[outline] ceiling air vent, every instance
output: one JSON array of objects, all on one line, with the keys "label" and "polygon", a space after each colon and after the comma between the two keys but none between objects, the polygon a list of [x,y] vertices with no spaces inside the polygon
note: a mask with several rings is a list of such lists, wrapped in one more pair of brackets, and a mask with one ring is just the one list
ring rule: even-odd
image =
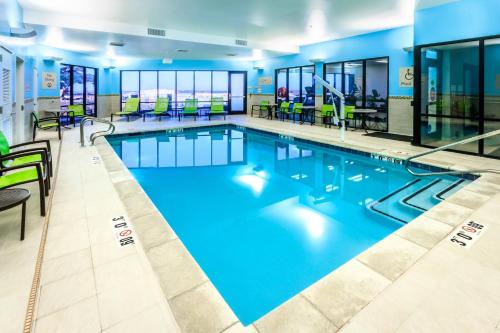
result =
[{"label": "ceiling air vent", "polygon": [[160,29],[148,28],[148,32],[147,30],[149,36],[164,37],[166,36],[166,30]]},{"label": "ceiling air vent", "polygon": [[235,42],[236,45],[241,46],[247,46],[248,44],[249,43],[245,40],[236,39]]},{"label": "ceiling air vent", "polygon": [[109,43],[109,45],[117,47],[121,47],[125,46],[125,43],[120,41],[113,41]]}]

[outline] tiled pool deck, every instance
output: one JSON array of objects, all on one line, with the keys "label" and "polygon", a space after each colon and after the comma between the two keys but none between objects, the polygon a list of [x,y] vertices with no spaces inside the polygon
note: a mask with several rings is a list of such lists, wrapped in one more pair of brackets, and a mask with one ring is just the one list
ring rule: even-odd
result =
[{"label": "tiled pool deck", "polygon": [[[495,215],[500,209],[500,175],[485,175],[434,208],[344,265],[250,326],[244,328],[105,140],[99,139],[95,147],[80,148],[78,129],[65,131],[60,152],[61,156],[50,212],[39,294],[32,328],[37,332],[227,332],[379,332],[500,332],[500,219]],[[14,239],[18,234],[18,224],[3,222],[12,215],[0,215],[0,228],[9,228],[8,239],[0,235],[2,272],[0,293],[2,309],[0,323],[3,332],[19,332],[24,320],[34,263],[32,253],[36,253],[41,234],[36,201],[31,199],[27,238],[22,244]],[[361,132],[347,132],[347,142],[339,143],[337,130],[240,116],[228,118],[227,122],[305,139],[344,146],[358,150],[401,158],[426,150],[407,143],[363,136]],[[462,170],[481,167],[500,169],[500,161],[446,152],[440,152],[419,161],[445,168]],[[470,248],[462,248],[450,242],[447,236],[466,219],[488,226],[483,236]],[[141,121],[117,122],[117,133],[145,131],[174,127],[225,123],[221,121],[161,121],[149,121],[145,123]],[[137,245],[120,248],[115,241],[111,220],[124,214],[136,231]],[[31,259],[22,261],[23,255]]]}]

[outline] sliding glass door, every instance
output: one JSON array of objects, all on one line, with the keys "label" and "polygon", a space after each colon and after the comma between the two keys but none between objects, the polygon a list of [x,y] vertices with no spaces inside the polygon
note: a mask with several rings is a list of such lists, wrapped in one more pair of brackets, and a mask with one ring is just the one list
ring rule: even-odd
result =
[{"label": "sliding glass door", "polygon": [[92,116],[96,116],[97,112],[96,102],[97,90],[97,71],[95,68],[65,64],[61,64],[60,73],[60,104],[62,109],[66,109],[70,105],[83,105],[86,114]]},{"label": "sliding glass door", "polygon": [[[432,147],[438,147],[495,130],[500,128],[500,78],[498,74],[500,70],[500,38],[489,38],[420,46],[416,48],[415,131],[414,144]],[[495,157],[500,157],[500,137],[488,139],[457,146],[453,150],[470,153]]]}]

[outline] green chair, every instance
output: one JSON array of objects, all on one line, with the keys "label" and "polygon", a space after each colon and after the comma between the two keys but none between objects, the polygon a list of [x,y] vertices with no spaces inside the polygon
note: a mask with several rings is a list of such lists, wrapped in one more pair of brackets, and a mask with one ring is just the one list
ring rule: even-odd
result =
[{"label": "green chair", "polygon": [[68,108],[68,113],[73,122],[73,126],[76,127],[76,118],[82,118],[86,116],[83,105],[69,105]]},{"label": "green chair", "polygon": [[158,121],[161,121],[161,117],[164,116],[171,116],[168,112],[169,104],[169,98],[167,97],[158,97],[155,103],[155,106],[153,111],[144,113],[143,116],[143,123],[146,119],[146,116],[153,116],[158,118]]},{"label": "green chair", "polygon": [[224,106],[224,101],[222,97],[215,97],[211,99],[211,106],[210,110],[208,114],[208,119],[210,120],[212,115],[213,116],[224,116],[224,120],[226,119],[226,115],[227,113]]},{"label": "green chair", "polygon": [[355,106],[349,105],[345,105],[344,108],[345,118],[349,126],[350,119],[351,120],[352,120],[354,124],[355,129],[356,127],[356,120],[354,112],[355,108]]},{"label": "green chair", "polygon": [[288,117],[290,116],[290,102],[282,102],[279,108],[282,119],[284,122],[285,114],[289,116]]},{"label": "green chair", "polygon": [[140,117],[139,109],[140,99],[138,98],[128,98],[121,112],[113,113],[111,115],[111,121],[113,121],[113,116],[126,117],[128,122],[131,116],[136,116]]},{"label": "green chair", "polygon": [[61,140],[61,124],[60,119],[61,118],[52,116],[52,117],[39,118],[37,113],[33,112],[32,111],[31,116],[33,123],[33,141],[35,141],[36,135],[36,130],[38,129],[43,130],[47,130],[55,128],[57,131],[59,140]]},{"label": "green chair", "polygon": [[325,128],[328,124],[330,128],[332,123],[332,118],[334,114],[334,105],[332,104],[323,104],[320,110],[320,117],[325,126]]},{"label": "green chair", "polygon": [[3,163],[10,160],[15,157],[20,158],[30,156],[34,153],[29,152],[27,153],[19,153],[14,156],[4,157],[0,157],[0,189],[4,189],[34,182],[38,183],[40,194],[40,205],[41,215],[45,216],[46,212],[45,207],[45,196],[48,196],[48,192],[47,179],[49,178],[47,170],[49,168],[44,168],[41,163],[37,162],[17,165],[15,166],[3,167]]},{"label": "green chair", "polygon": [[299,103],[295,102],[293,105],[292,110],[293,122],[295,122],[295,115],[299,115],[299,119],[302,123],[303,109],[302,111],[303,105],[303,103]]},{"label": "green chair", "polygon": [[259,112],[259,117],[262,117],[262,112],[268,112],[270,102],[267,100],[262,100],[259,105],[254,105],[252,106],[251,115],[253,118],[253,112],[256,111],[256,108]]},{"label": "green chair", "polygon": [[[9,157],[13,158],[11,166],[13,166],[37,162],[43,162],[45,159],[51,178],[53,175],[52,158],[50,140],[43,140],[28,142],[10,146],[7,139],[2,131],[0,129],[0,157]],[[17,150],[22,147],[26,147],[39,144],[45,144],[45,147],[36,147]],[[22,157],[17,156],[18,154],[30,152],[33,154]],[[5,161],[4,166],[7,166],[8,161]],[[13,148],[16,151],[12,151]],[[12,156],[16,156],[15,158]]]},{"label": "green chair", "polygon": [[183,111],[179,113],[178,118],[179,116],[179,121],[181,120],[181,116],[185,117],[186,116],[194,116],[194,120],[196,121],[196,119],[199,115],[198,108],[198,99],[186,99],[184,102],[184,106]]}]

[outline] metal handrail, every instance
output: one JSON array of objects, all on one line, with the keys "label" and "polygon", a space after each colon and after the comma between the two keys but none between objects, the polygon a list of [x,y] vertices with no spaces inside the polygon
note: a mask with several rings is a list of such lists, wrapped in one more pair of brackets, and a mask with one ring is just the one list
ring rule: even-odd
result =
[{"label": "metal handrail", "polygon": [[495,136],[500,134],[500,130],[496,130],[491,132],[466,139],[433,149],[432,150],[417,154],[410,157],[405,160],[404,165],[405,169],[411,174],[415,176],[423,177],[427,176],[446,175],[460,174],[469,173],[491,173],[500,174],[500,170],[492,169],[461,170],[454,170],[437,172],[419,173],[414,171],[410,169],[410,162],[415,159],[424,156],[429,155],[433,153],[445,150],[455,146],[477,141],[487,138]]},{"label": "metal handrail", "polygon": [[84,126],[86,122],[97,122],[107,124],[109,125],[108,129],[104,131],[98,131],[91,134],[89,139],[90,139],[91,144],[93,145],[96,139],[101,136],[113,134],[115,131],[115,125],[109,121],[105,119],[89,116],[87,116],[82,118],[80,125],[80,142],[82,147],[86,146],[85,145],[84,130]]}]

